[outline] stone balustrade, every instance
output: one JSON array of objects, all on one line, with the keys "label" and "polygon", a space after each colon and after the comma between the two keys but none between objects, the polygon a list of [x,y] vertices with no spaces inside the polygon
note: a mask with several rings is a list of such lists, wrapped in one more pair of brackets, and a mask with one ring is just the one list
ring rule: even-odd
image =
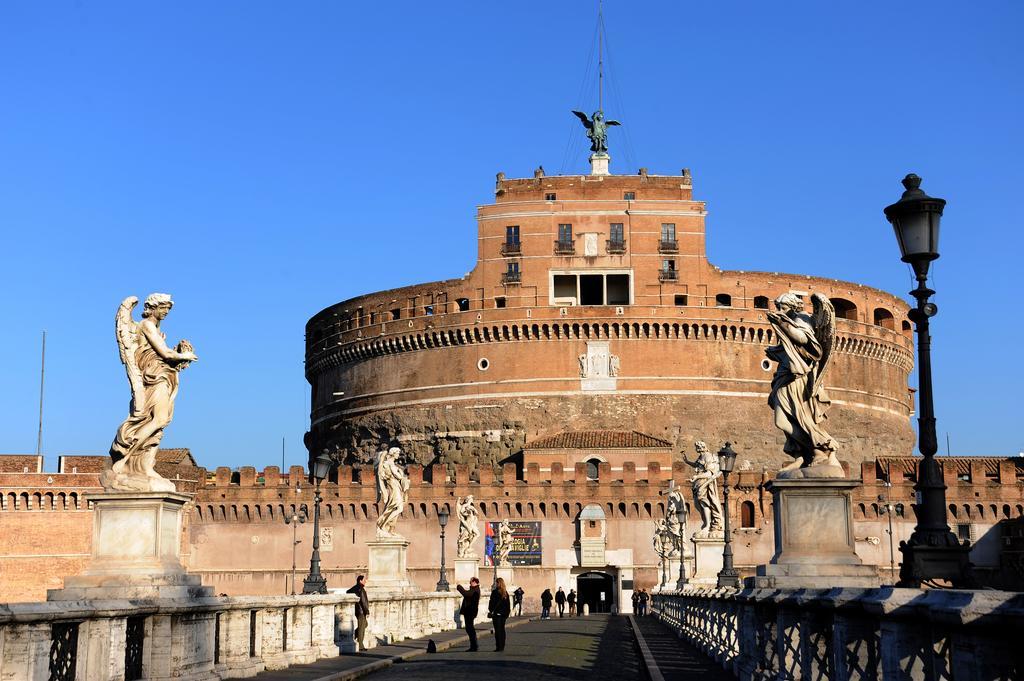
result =
[{"label": "stone balustrade", "polygon": [[[153,681],[183,678],[199,680],[250,677],[265,669],[276,669],[354,651],[354,596],[343,594],[263,597],[218,597],[193,599],[109,600],[0,604],[0,681],[44,681],[48,679],[102,681],[118,681],[141,678]],[[427,635],[455,627],[457,593],[370,593],[371,613],[366,643],[371,646]]]},{"label": "stone balustrade", "polygon": [[884,589],[835,588],[830,590],[794,589],[748,590],[715,589],[654,593],[651,612],[741,680],[812,679],[843,681],[883,679],[955,679],[962,681],[1024,678],[1024,647],[1018,642],[1024,627],[1024,594],[999,591]]}]

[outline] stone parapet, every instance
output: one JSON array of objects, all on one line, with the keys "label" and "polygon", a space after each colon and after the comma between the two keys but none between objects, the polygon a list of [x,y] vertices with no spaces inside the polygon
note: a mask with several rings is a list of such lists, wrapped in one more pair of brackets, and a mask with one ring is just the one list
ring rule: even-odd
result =
[{"label": "stone parapet", "polygon": [[[92,600],[10,604],[0,604],[0,680],[41,681],[51,678],[51,663],[74,671],[72,678],[100,681],[125,678],[126,645],[141,644],[140,657],[146,680],[159,681],[172,678],[211,679],[250,677],[266,669],[277,669],[353,651],[355,595],[333,594],[267,597],[212,597],[191,599]],[[455,627],[457,594],[443,593],[388,594],[370,595],[371,608],[369,645],[373,646],[426,635]]]},{"label": "stone parapet", "polygon": [[653,594],[652,613],[741,680],[773,678],[798,679],[927,679],[950,678],[977,681],[998,678],[1019,678],[1024,670],[1024,655],[1016,635],[1024,624],[1024,594],[998,591],[840,588],[826,589],[707,589]]}]

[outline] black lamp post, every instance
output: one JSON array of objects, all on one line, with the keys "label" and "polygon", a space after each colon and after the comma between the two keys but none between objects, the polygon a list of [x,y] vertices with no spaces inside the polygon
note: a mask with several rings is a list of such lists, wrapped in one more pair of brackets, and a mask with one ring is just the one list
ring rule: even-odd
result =
[{"label": "black lamp post", "polygon": [[441,531],[440,537],[441,541],[441,552],[440,577],[436,587],[436,591],[441,592],[446,592],[450,591],[450,587],[446,578],[445,559],[445,528],[449,519],[449,513],[446,507],[442,507],[438,514],[438,518]]},{"label": "black lamp post", "polygon": [[291,588],[290,594],[295,596],[295,575],[297,567],[296,562],[296,547],[302,541],[297,539],[297,533],[298,525],[303,524],[307,521],[307,516],[304,508],[297,511],[293,511],[291,515],[286,516],[284,520],[286,524],[292,525],[293,531],[292,554]]},{"label": "black lamp post", "polygon": [[328,475],[333,465],[333,461],[326,451],[314,459],[313,474],[315,481],[313,546],[310,564],[310,574],[304,579],[303,594],[327,594],[326,578],[320,573],[319,534],[320,502],[321,504],[320,484]]},{"label": "black lamp post", "polygon": [[724,501],[723,506],[725,542],[723,552],[723,566],[718,575],[717,587],[722,588],[734,588],[738,589],[742,586],[738,572],[734,567],[731,543],[728,474],[733,471],[737,454],[731,447],[731,443],[727,442],[718,453],[720,471],[723,473],[723,489]]},{"label": "black lamp post", "polygon": [[892,225],[901,250],[902,260],[912,265],[917,281],[917,288],[910,292],[917,301],[917,306],[908,313],[916,326],[918,338],[919,414],[919,448],[923,458],[920,464],[915,489],[917,498],[914,507],[917,524],[909,541],[900,544],[903,559],[898,586],[917,587],[923,582],[936,579],[948,580],[955,586],[968,586],[973,581],[970,574],[969,542],[961,544],[948,527],[944,479],[941,466],[936,460],[937,442],[933,400],[930,346],[929,319],[936,314],[939,308],[928,300],[935,292],[927,287],[927,275],[931,261],[938,258],[939,226],[945,203],[943,199],[930,197],[920,189],[921,177],[909,173],[902,182],[906,190],[900,200],[884,209],[885,216]]}]

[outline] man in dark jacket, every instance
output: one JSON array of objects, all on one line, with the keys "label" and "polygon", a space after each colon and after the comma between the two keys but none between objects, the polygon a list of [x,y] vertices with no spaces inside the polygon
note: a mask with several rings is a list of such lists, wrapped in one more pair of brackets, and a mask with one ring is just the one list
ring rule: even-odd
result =
[{"label": "man in dark jacket", "polygon": [[516,610],[517,616],[522,616],[522,611],[523,599],[525,592],[522,587],[518,587],[513,593],[513,606]]},{"label": "man in dark jacket", "polygon": [[550,610],[553,598],[549,589],[545,589],[542,594],[541,597],[542,610],[541,619],[550,619]]},{"label": "man in dark jacket", "polygon": [[566,596],[564,592],[562,587],[558,587],[557,592],[555,595],[555,601],[558,607],[559,616],[560,618],[564,617],[564,613],[566,600]]},{"label": "man in dark jacket", "polygon": [[481,593],[478,578],[474,577],[470,581],[470,585],[469,590],[460,585],[457,585],[458,592],[463,596],[463,601],[459,612],[464,620],[464,627],[470,642],[470,646],[468,651],[473,652],[478,651],[477,638],[474,624],[474,620],[478,613],[479,604]]},{"label": "man in dark jacket", "polygon": [[364,641],[365,632],[367,627],[367,620],[369,613],[369,605],[367,593],[365,587],[366,580],[364,575],[359,575],[354,586],[348,589],[346,593],[355,594],[359,599],[355,605],[355,612],[357,619],[357,627],[355,636],[358,646],[358,651],[365,651],[366,647]]}]

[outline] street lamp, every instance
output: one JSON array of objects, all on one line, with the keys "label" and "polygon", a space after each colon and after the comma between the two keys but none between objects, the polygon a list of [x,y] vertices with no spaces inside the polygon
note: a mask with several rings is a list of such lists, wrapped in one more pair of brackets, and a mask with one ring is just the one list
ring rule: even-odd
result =
[{"label": "street lamp", "polygon": [[718,451],[719,467],[723,475],[723,488],[724,502],[723,507],[725,543],[723,553],[723,566],[718,575],[717,587],[722,588],[734,588],[738,589],[742,586],[738,571],[734,568],[733,555],[731,544],[729,494],[728,475],[734,469],[737,453],[731,449],[731,442],[726,442],[722,449]]},{"label": "street lamp", "polygon": [[445,559],[445,528],[449,519],[449,513],[446,507],[442,507],[438,513],[438,519],[441,530],[440,538],[441,540],[441,553],[440,578],[436,586],[436,591],[441,592],[446,592],[450,591],[450,587],[446,578]]},{"label": "street lamp", "polygon": [[286,524],[292,525],[293,531],[292,554],[291,591],[291,595],[295,595],[295,575],[297,567],[296,562],[296,547],[302,541],[297,539],[297,533],[298,525],[303,524],[307,521],[305,509],[301,509],[298,511],[293,511],[290,516],[286,516],[284,520]]},{"label": "street lamp", "polygon": [[326,578],[320,573],[319,534],[320,502],[321,504],[320,484],[328,476],[333,464],[333,460],[325,450],[313,461],[313,474],[315,481],[313,547],[310,564],[310,574],[304,579],[303,594],[327,594]]},{"label": "street lamp", "polygon": [[938,579],[948,580],[955,586],[969,586],[972,582],[968,542],[961,544],[948,527],[944,479],[941,466],[935,458],[937,443],[933,398],[930,347],[929,319],[938,313],[937,305],[928,301],[935,292],[927,287],[927,274],[931,262],[939,257],[938,246],[940,221],[946,201],[942,199],[930,197],[920,189],[921,177],[909,173],[902,182],[906,190],[899,201],[884,209],[885,216],[893,226],[903,261],[912,264],[918,287],[909,293],[917,300],[917,306],[907,315],[916,325],[918,340],[919,416],[919,449],[923,457],[915,484],[917,525],[909,541],[899,543],[903,558],[898,586],[919,587],[922,582]]}]

